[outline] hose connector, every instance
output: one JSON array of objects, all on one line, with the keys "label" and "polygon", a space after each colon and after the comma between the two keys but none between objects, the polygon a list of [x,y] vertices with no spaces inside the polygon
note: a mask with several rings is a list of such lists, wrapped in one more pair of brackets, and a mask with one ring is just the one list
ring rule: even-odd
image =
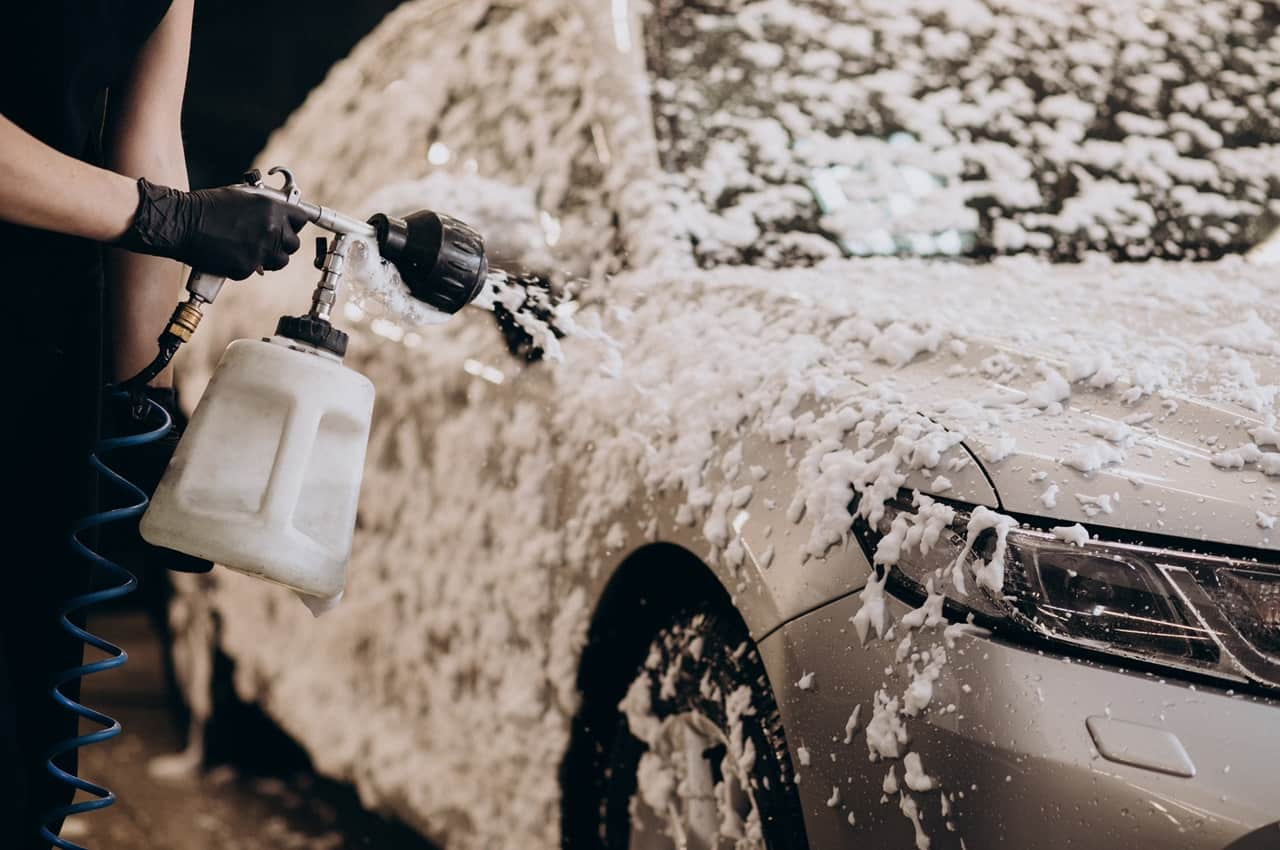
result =
[{"label": "hose connector", "polygon": [[189,342],[196,330],[203,316],[201,308],[202,303],[198,298],[193,296],[187,301],[178,304],[170,318],[164,333],[175,337],[183,343]]},{"label": "hose connector", "polygon": [[164,330],[158,338],[158,352],[155,358],[140,372],[118,385],[118,389],[127,392],[139,392],[171,362],[181,345],[189,341],[195,332],[203,316],[202,307],[207,302],[193,292],[187,301],[181,302],[176,306]]}]

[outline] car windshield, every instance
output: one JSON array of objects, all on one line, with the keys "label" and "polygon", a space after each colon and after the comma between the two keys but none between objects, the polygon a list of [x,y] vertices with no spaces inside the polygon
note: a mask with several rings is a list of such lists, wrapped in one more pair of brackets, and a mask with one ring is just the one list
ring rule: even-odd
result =
[{"label": "car windshield", "polygon": [[699,264],[806,265],[834,256],[898,255],[983,257],[1028,252],[1067,262],[1098,251],[1120,260],[1216,258],[1249,250],[1274,231],[1280,210],[1280,6],[1255,2],[1038,2],[1019,0],[654,0],[644,32],[663,167]]}]

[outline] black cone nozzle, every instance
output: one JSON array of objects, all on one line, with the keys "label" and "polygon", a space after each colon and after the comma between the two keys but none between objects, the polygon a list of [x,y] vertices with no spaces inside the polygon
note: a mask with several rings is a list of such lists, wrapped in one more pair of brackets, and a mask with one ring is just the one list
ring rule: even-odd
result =
[{"label": "black cone nozzle", "polygon": [[415,298],[446,313],[455,313],[479,295],[488,271],[482,236],[464,223],[449,216],[423,210],[413,213],[403,219],[378,213],[368,220],[375,227],[380,254],[394,264]]}]

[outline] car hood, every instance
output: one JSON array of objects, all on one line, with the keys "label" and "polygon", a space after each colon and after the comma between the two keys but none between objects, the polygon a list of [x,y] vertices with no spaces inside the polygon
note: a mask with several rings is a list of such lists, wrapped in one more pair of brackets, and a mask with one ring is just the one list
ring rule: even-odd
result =
[{"label": "car hood", "polygon": [[[1251,275],[1243,262],[1125,269],[1134,287],[1107,287],[1113,266],[1079,267],[1042,266],[1043,272],[1080,279],[1076,292],[1058,290],[1042,309],[1028,314],[1025,304],[974,303],[967,333],[938,341],[938,350],[903,364],[876,362],[863,374],[869,383],[885,382],[907,395],[920,410],[948,429],[958,431],[990,480],[1005,511],[1056,521],[1272,550],[1280,545],[1280,456],[1274,410],[1280,375],[1280,299],[1240,278]],[[998,265],[988,269],[995,278],[1011,271]]]}]

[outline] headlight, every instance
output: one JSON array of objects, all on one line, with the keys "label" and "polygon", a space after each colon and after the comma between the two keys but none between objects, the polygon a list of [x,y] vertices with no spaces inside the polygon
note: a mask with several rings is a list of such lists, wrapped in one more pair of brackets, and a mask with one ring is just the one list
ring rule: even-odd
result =
[{"label": "headlight", "polygon": [[970,511],[952,508],[917,493],[912,501],[891,501],[874,529],[861,524],[856,530],[877,566],[889,569],[889,586],[917,599],[942,596],[963,615],[971,613],[1006,636],[1032,636],[1065,645],[1242,682],[1251,680],[1280,689],[1280,565],[1142,546],[1072,538],[1017,526],[1011,519],[980,507]]}]

